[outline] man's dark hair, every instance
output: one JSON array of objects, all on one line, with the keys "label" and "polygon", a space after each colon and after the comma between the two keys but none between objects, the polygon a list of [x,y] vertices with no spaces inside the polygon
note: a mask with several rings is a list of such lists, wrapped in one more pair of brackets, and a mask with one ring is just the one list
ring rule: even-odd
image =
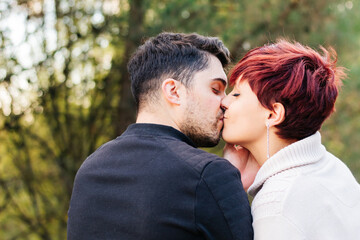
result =
[{"label": "man's dark hair", "polygon": [[191,79],[196,72],[206,69],[208,67],[209,53],[218,58],[224,68],[230,61],[230,55],[229,51],[224,45],[222,41],[215,37],[207,37],[194,33],[190,34],[176,33],[170,33],[164,32],[148,40],[136,50],[128,64],[128,69],[131,81],[131,89],[138,109],[141,103],[150,99],[157,94],[162,82],[166,78],[172,78],[181,82],[188,87],[191,85]]}]

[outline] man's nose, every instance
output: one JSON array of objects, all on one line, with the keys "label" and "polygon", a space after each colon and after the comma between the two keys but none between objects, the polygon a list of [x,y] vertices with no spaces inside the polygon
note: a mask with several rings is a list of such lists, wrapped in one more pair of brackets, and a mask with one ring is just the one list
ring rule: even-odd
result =
[{"label": "man's nose", "polygon": [[228,99],[227,101],[228,97],[229,96],[225,96],[222,100],[221,102],[221,106],[220,106],[224,113],[226,111],[228,107],[227,108]]},{"label": "man's nose", "polygon": [[227,107],[225,105],[221,104],[220,108],[221,108],[224,113],[227,109]]}]

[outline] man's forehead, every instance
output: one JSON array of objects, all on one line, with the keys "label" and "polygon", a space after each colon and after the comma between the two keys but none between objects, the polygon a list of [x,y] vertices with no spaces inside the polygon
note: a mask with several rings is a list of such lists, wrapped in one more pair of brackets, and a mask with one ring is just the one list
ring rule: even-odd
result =
[{"label": "man's forehead", "polygon": [[210,60],[207,67],[204,69],[199,71],[194,74],[193,79],[197,82],[197,80],[202,80],[198,82],[199,85],[200,84],[204,83],[205,78],[206,79],[208,83],[216,82],[220,82],[222,84],[226,87],[228,83],[227,77],[222,66],[220,61],[214,56],[210,55],[209,58]]}]

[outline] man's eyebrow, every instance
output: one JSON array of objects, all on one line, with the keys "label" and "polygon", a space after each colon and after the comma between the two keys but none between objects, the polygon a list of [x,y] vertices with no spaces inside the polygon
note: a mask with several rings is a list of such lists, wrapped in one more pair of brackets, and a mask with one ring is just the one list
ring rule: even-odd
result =
[{"label": "man's eyebrow", "polygon": [[213,81],[220,81],[226,88],[227,85],[227,81],[225,79],[221,78],[214,78]]}]

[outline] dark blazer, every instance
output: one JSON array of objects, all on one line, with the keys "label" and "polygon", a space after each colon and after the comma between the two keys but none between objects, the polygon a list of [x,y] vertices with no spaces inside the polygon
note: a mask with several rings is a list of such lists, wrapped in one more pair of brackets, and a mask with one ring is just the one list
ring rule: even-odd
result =
[{"label": "dark blazer", "polygon": [[252,219],[248,200],[241,183],[239,171],[226,160],[217,156],[196,148],[190,139],[180,132],[169,126],[150,124],[133,124],[119,137],[105,144],[98,149],[84,161],[76,176],[68,214],[68,240],[111,239],[134,240],[181,240],[204,239],[224,240],[237,239],[253,239]]}]

